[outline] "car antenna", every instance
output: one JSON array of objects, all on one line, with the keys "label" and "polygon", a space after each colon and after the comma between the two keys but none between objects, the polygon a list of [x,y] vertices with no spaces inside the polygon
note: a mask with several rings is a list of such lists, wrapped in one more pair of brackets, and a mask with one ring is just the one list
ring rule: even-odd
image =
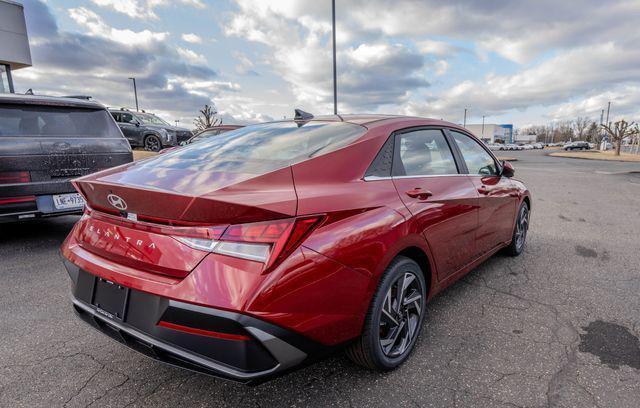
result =
[{"label": "car antenna", "polygon": [[314,115],[310,113],[304,111],[300,109],[295,109],[294,112],[294,120],[299,121],[306,121],[310,120],[314,118]]},{"label": "car antenna", "polygon": [[25,93],[25,95],[34,95],[32,88],[29,88]]}]

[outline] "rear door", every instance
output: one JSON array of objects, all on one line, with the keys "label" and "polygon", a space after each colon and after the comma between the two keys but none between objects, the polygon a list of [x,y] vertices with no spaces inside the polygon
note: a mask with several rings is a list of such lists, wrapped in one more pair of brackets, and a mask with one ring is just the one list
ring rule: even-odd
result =
[{"label": "rear door", "polygon": [[395,134],[393,169],[393,181],[402,200],[413,216],[413,228],[423,234],[431,250],[437,270],[439,280],[445,279],[473,260],[476,254],[475,233],[478,222],[477,208],[478,202],[478,195],[468,176],[459,171],[447,138],[441,129],[435,128],[405,130]]},{"label": "rear door", "polygon": [[517,203],[517,195],[518,191],[509,178],[500,176],[500,166],[493,156],[480,142],[468,135],[459,131],[449,130],[450,134],[461,154],[469,174],[469,178],[479,194],[479,224],[476,237],[479,252],[484,253],[493,249],[500,244],[511,239],[513,225]]}]

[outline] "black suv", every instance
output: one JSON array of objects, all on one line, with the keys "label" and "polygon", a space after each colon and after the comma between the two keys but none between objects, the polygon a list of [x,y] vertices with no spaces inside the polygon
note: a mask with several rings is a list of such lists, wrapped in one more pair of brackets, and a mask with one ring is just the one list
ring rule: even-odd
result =
[{"label": "black suv", "polygon": [[47,216],[81,213],[85,202],[71,184],[70,179],[133,161],[131,148],[104,106],[94,102],[79,99],[9,94],[0,94],[0,222],[24,220]]},{"label": "black suv", "polygon": [[146,150],[158,152],[164,147],[178,146],[181,142],[186,141],[193,136],[192,132],[185,128],[173,126],[163,120],[154,114],[143,112],[135,112],[122,108],[124,109],[108,109],[118,124],[124,135],[133,147],[142,147]]},{"label": "black suv", "polygon": [[568,151],[571,150],[589,150],[590,146],[588,142],[584,141],[573,141],[575,142],[570,142],[564,145],[563,149]]}]

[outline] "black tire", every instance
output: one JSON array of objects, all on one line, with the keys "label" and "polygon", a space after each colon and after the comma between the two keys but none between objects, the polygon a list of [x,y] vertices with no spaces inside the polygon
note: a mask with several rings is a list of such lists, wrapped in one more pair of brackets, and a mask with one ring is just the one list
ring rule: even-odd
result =
[{"label": "black tire", "polygon": [[523,251],[525,247],[527,234],[529,225],[529,219],[530,213],[528,204],[524,201],[520,207],[517,214],[511,241],[510,245],[503,251],[510,256],[519,256]]},{"label": "black tire", "polygon": [[162,149],[162,145],[159,137],[155,135],[149,135],[145,137],[144,142],[144,149],[148,151],[158,152]]},{"label": "black tire", "polygon": [[[421,269],[417,263],[411,259],[401,256],[392,261],[383,274],[366,316],[362,334],[347,350],[348,357],[357,364],[366,368],[379,371],[386,371],[394,369],[403,363],[410,355],[420,334],[425,315],[426,293],[426,283]],[[400,313],[396,313],[398,296],[402,299]],[[398,292],[399,286],[406,287],[405,291]],[[392,299],[395,293],[396,299]],[[401,296],[397,295],[402,292]]]}]

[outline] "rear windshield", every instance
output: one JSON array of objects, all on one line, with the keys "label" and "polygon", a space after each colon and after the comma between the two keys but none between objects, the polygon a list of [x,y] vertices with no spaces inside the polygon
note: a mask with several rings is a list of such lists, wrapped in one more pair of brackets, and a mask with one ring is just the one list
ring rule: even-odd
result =
[{"label": "rear windshield", "polygon": [[102,109],[89,109],[65,107],[20,105],[0,105],[0,137],[6,136],[17,137],[43,136],[50,137],[122,137],[121,133],[108,112]]},{"label": "rear windshield", "polygon": [[355,124],[340,122],[308,122],[304,124],[291,121],[283,121],[249,126],[220,134],[170,153],[162,162],[163,167],[179,167],[188,163],[201,163],[211,170],[238,171],[250,171],[249,167],[260,171],[271,170],[334,151],[351,143],[366,132],[366,128]]}]

